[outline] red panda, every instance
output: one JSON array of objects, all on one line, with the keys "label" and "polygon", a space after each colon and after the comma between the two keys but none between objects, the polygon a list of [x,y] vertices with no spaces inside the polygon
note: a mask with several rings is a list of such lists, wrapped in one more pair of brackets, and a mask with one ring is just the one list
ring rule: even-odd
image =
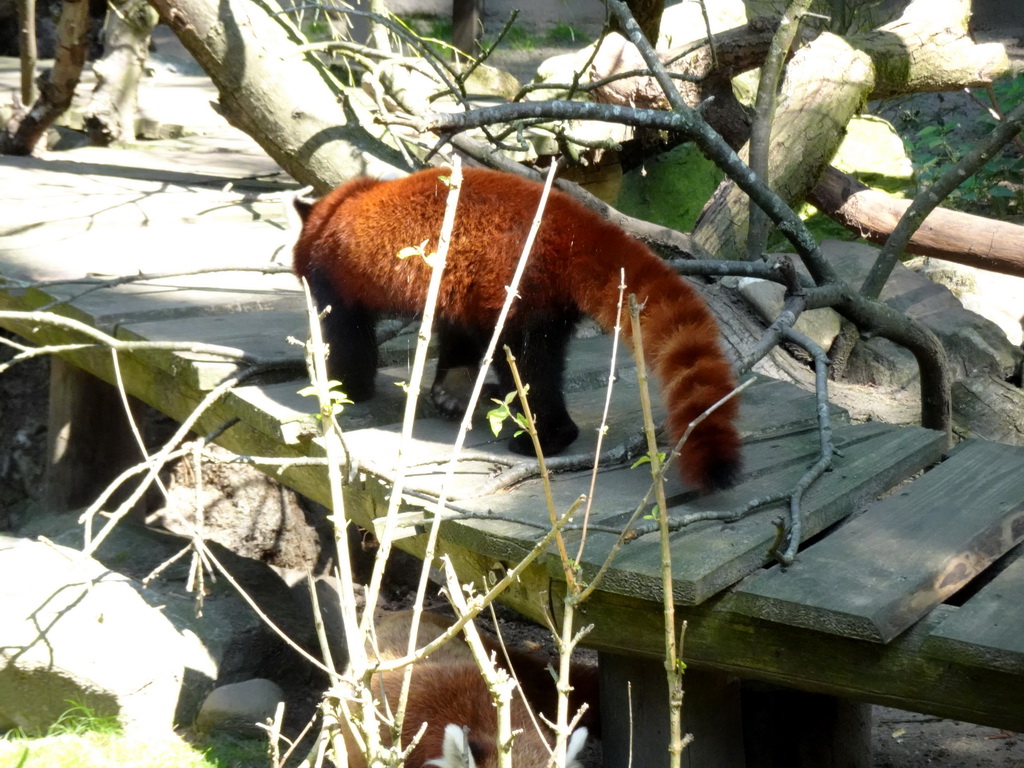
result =
[{"label": "red panda", "polygon": [[[645,305],[641,320],[647,361],[660,380],[672,439],[678,440],[692,420],[735,388],[733,372],[720,346],[717,323],[696,291],[644,245],[566,194],[553,189],[514,304],[499,341],[511,348],[528,390],[544,454],[556,454],[575,440],[579,430],[567,412],[562,389],[567,345],[576,322],[586,312],[606,330],[614,328],[620,268],[625,270],[626,289]],[[446,169],[428,169],[391,182],[362,178],[345,183],[315,203],[296,201],[303,227],[294,249],[294,271],[308,282],[319,309],[332,308],[323,321],[331,377],[340,381],[344,392],[355,402],[372,397],[377,363],[374,322],[381,313],[414,314],[423,310],[430,269],[420,258],[395,258],[402,249],[428,241],[428,249],[436,248],[447,197]],[[448,371],[458,366],[478,366],[499,313],[541,195],[541,185],[511,174],[481,169],[465,169],[451,246],[438,297],[437,333],[439,337],[437,371],[430,395],[443,416],[459,417],[466,404],[448,393],[443,384]],[[738,408],[734,399],[725,403],[694,429],[682,450],[682,476],[706,492],[733,485],[740,466],[740,439],[733,424]],[[503,362],[495,366],[502,395],[515,389],[509,367]],[[510,440],[513,452],[533,454],[531,437],[523,433]]]},{"label": "red panda", "polygon": [[[420,741],[405,762],[406,768],[433,766],[440,768],[493,768],[497,765],[496,714],[492,698],[465,642],[457,638],[446,644],[414,667],[402,732],[402,743],[407,746],[425,722],[426,727]],[[513,765],[523,768],[544,768],[552,755],[547,740],[538,732],[519,694],[513,697],[511,715],[514,738],[512,751]],[[385,619],[377,628],[377,656],[383,660],[404,656],[407,650],[411,612],[400,612]],[[372,682],[375,698],[386,700],[392,710],[398,702],[404,670],[394,670],[378,674]],[[437,614],[424,613],[417,638],[419,646],[425,645],[444,632],[449,623]],[[579,768],[578,757],[587,737],[587,728],[581,727],[574,731],[567,746],[566,768]],[[350,768],[364,768],[365,763],[350,733],[346,730]],[[490,651],[497,640],[485,635],[485,644]],[[382,737],[387,738],[386,729],[382,728]],[[555,683],[549,678],[552,690]]]},{"label": "red panda", "polygon": [[[527,700],[536,711],[552,722],[556,719],[557,693],[554,677],[549,669],[549,662],[543,653],[530,651],[520,646],[510,645],[503,647],[496,637],[482,629],[478,629],[485,651],[496,659],[499,666],[514,674]],[[575,713],[583,709],[583,713],[579,721],[591,734],[600,735],[599,700],[599,674],[597,666],[573,662],[570,671],[572,691],[569,698],[570,712]],[[398,659],[407,653],[412,611],[400,611],[391,614],[381,621],[376,629],[376,654],[381,659]],[[445,664],[464,663],[475,665],[475,661],[467,644],[459,637],[442,646],[429,657],[428,662]],[[447,631],[453,621],[436,613],[422,612],[417,635],[417,647],[425,646]]]}]

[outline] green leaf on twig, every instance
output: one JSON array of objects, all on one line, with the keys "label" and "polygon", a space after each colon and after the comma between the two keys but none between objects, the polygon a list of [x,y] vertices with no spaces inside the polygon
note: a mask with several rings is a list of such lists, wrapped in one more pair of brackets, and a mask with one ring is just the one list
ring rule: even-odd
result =
[{"label": "green leaf on twig", "polygon": [[[528,427],[525,416],[521,413],[515,412],[512,403],[516,396],[516,392],[509,392],[502,401],[494,397],[491,401],[498,405],[487,413],[488,422],[492,432],[496,437],[500,434],[503,423],[507,420],[512,420],[521,428],[515,432],[514,437],[522,434]],[[524,391],[529,392],[528,384]]]}]

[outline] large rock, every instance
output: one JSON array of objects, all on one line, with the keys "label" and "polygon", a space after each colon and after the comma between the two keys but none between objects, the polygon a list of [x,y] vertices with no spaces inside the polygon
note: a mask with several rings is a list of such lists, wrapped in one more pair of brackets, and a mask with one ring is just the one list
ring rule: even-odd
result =
[{"label": "large rock", "polygon": [[[317,572],[324,570],[325,562],[333,559],[333,529],[322,512],[306,512],[298,496],[255,468],[230,462],[231,454],[217,445],[209,448],[221,461],[204,464],[201,494],[198,500],[191,467],[186,461],[174,464],[160,507],[151,512],[146,521],[151,525],[188,538],[194,530],[201,529],[204,540],[217,542],[232,552],[250,559],[282,567],[303,569],[308,566]],[[201,505],[202,519],[198,521],[196,511]]]},{"label": "large rock", "polygon": [[1024,341],[1024,278],[984,270],[931,257],[919,257],[906,265],[925,275],[931,280],[946,286],[961,302],[965,308],[987,318],[999,326],[1013,344],[1020,346]]},{"label": "large rock", "polygon": [[[897,263],[880,297],[885,303],[915,319],[934,332],[948,352],[953,380],[985,375],[1007,380],[1019,369],[1022,353],[994,323],[966,309],[948,289],[935,283]],[[848,370],[851,380],[861,383],[898,386],[907,386],[918,378],[916,362],[909,352],[884,339],[874,338],[856,345]],[[843,279],[855,289],[859,288],[878,254],[878,249],[867,244],[833,241],[823,241],[821,251]]]},{"label": "large rock", "polygon": [[113,572],[96,561],[64,547],[3,536],[0,540],[0,603],[3,607],[3,619],[0,623],[0,731],[18,727],[30,732],[43,731],[75,702],[90,706],[98,715],[117,714],[126,727],[169,729],[173,723],[184,680],[190,676],[216,678],[215,663],[195,634],[181,631],[162,608],[167,596],[146,592],[137,582]]},{"label": "large rock", "polygon": [[[66,518],[39,518],[22,528],[24,533],[45,533],[71,549],[9,538],[0,554],[0,575],[6,576],[0,594],[5,613],[0,630],[0,724],[43,729],[75,699],[92,705],[98,713],[116,713],[128,724],[162,725],[191,723],[205,697],[216,686],[263,676],[283,687],[296,716],[307,707],[313,667],[271,630],[223,576],[206,575],[201,605],[185,589],[191,556],[178,558],[144,589],[140,582],[188,545],[188,540],[122,521],[91,560],[81,558],[81,529],[69,528]],[[276,625],[310,652],[316,649],[314,629],[282,580],[268,565],[237,555],[212,542],[209,550]],[[59,629],[39,631],[50,621]]]},{"label": "large rock", "polygon": [[642,167],[631,170],[625,174],[616,207],[624,213],[684,232],[691,230],[705,205],[723,178],[722,172],[691,143],[685,143],[646,161]]},{"label": "large rock", "polygon": [[267,732],[258,726],[274,720],[278,704],[284,701],[283,689],[272,681],[260,678],[218,687],[210,693],[204,702],[196,719],[196,728],[201,732],[216,731],[230,733],[243,737],[261,736]]}]

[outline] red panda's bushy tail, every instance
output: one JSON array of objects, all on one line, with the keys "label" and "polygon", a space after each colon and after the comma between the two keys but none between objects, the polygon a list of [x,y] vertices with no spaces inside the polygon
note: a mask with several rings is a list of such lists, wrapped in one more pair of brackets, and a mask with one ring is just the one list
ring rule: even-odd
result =
[{"label": "red panda's bushy tail", "polygon": [[[668,417],[668,428],[673,446],[696,418],[736,388],[735,376],[719,342],[719,327],[700,294],[648,248],[609,223],[600,220],[600,226],[590,228],[593,246],[584,250],[592,255],[588,277],[575,283],[576,300],[582,309],[610,329],[615,323],[615,291],[621,267],[625,270],[626,294],[634,294],[643,307],[640,318],[646,363],[659,380]],[[728,488],[735,484],[740,468],[740,437],[733,423],[738,413],[738,399],[734,397],[721,405],[694,428],[681,450],[681,472],[686,480],[706,492]],[[628,338],[630,332],[627,318],[622,322]]]}]

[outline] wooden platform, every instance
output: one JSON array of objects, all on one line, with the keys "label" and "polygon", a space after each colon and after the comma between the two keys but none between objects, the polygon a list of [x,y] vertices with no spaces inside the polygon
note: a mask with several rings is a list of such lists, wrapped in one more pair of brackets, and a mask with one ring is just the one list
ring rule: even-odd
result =
[{"label": "wooden platform", "polygon": [[[1024,449],[980,441],[964,443],[945,457],[941,434],[879,423],[851,424],[845,412],[832,407],[836,462],[803,500],[803,531],[807,542],[795,565],[784,570],[769,561],[782,504],[768,507],[737,523],[699,522],[672,535],[674,593],[688,626],[683,653],[693,672],[694,700],[700,700],[698,674],[729,676],[1024,731],[1024,564],[1010,552],[1024,537]],[[157,179],[138,177],[109,163],[98,167],[94,150],[52,161],[0,158],[5,216],[0,228],[0,310],[49,308],[123,339],[199,341],[234,347],[260,359],[296,367],[302,353],[288,338],[305,336],[302,300],[290,274],[224,273],[168,278],[94,291],[82,284],[29,285],[33,281],[245,264],[251,267],[289,261],[277,201],[242,192],[223,192],[217,174],[201,168],[164,168]],[[673,476],[669,486],[672,518],[696,511],[737,509],[750,499],[790,487],[818,457],[814,398],[791,385],[760,378],[742,397],[745,470],[740,484],[728,492],[700,498]],[[444,522],[441,545],[467,580],[513,564],[542,536],[548,515],[537,479],[481,495],[480,488],[507,465],[483,459],[460,466],[450,508],[476,517]],[[595,627],[586,642],[599,649],[611,679],[637,658],[656,670],[663,646],[657,535],[645,533],[624,547],[581,618]],[[217,441],[238,453],[280,457],[318,456],[309,400],[298,395],[302,380],[249,383],[220,398],[198,422],[202,433],[238,419]],[[346,489],[347,511],[365,526],[383,511],[386,491],[373,472],[388,475],[399,437],[401,391],[393,384],[407,379],[413,336],[407,333],[387,342],[376,400],[346,408],[342,418],[348,448],[362,463],[363,475]],[[237,366],[194,353],[151,351],[120,355],[121,374],[130,393],[180,421]],[[569,407],[582,430],[573,452],[592,451],[608,368],[609,340],[599,337],[574,341],[569,369]],[[601,469],[590,522],[613,531],[622,527],[649,484],[648,473],[624,463]],[[564,583],[554,554],[543,557],[505,597],[514,608],[537,620],[560,611]],[[639,409],[629,355],[621,359],[606,446],[629,440],[638,429]],[[446,454],[456,429],[425,410],[416,426],[414,454],[435,459]],[[323,471],[305,466],[284,471],[281,481],[319,502],[329,502]],[[36,343],[67,343],[70,332],[35,322],[0,320],[1,325]],[[115,378],[108,350],[69,351],[64,358],[109,383]],[[554,501],[562,510],[587,489],[588,472],[558,474]],[[581,566],[586,577],[600,567],[615,535],[591,530]],[[481,423],[470,434],[469,446],[521,464]],[[411,480],[423,495],[437,491],[437,472],[429,467]],[[410,536],[400,546],[421,553],[424,536]],[[606,729],[606,754],[615,738],[614,729]],[[713,706],[737,707],[734,697]]]}]

